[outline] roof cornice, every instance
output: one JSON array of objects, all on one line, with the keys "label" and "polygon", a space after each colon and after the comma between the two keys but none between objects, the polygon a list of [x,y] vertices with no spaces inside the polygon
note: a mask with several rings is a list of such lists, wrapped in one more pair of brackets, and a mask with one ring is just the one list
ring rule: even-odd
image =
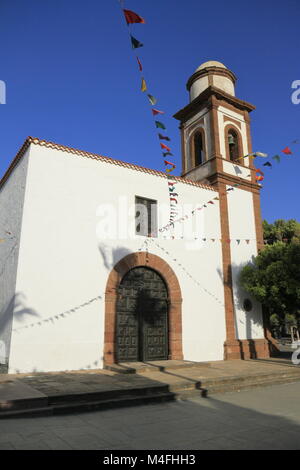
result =
[{"label": "roof cornice", "polygon": [[198,112],[200,107],[204,105],[209,99],[211,96],[215,96],[219,100],[223,100],[239,109],[250,112],[257,108],[248,102],[241,100],[233,96],[214,86],[209,86],[197,97],[186,106],[177,112],[173,117],[178,120],[185,121],[189,117],[193,115]]},{"label": "roof cornice", "polygon": [[[65,152],[87,158],[123,167],[148,174],[149,174],[167,179],[168,177],[164,172],[144,167],[119,160],[109,157],[62,145],[53,142],[28,136],[24,143],[14,158],[0,181],[0,189],[1,189],[18,163],[26,152],[31,144],[40,146]],[[179,176],[174,176],[173,179],[177,182],[199,187],[207,190],[216,191],[216,189],[211,186],[185,179]]]}]

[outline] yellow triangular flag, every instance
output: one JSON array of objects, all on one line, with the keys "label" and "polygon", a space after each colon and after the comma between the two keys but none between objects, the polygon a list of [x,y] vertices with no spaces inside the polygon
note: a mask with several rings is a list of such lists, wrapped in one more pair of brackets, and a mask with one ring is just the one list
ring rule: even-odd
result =
[{"label": "yellow triangular flag", "polygon": [[144,78],[142,78],[141,91],[144,92],[148,89],[147,88],[146,83]]}]

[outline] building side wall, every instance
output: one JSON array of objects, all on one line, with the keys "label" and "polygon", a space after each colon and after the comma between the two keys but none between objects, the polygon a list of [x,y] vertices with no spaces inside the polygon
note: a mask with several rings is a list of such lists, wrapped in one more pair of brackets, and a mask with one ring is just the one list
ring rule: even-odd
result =
[{"label": "building side wall", "polygon": [[25,190],[29,151],[27,151],[14,169],[9,178],[0,190],[0,238],[4,240],[0,244],[0,365],[4,371],[7,366],[10,347],[11,333],[13,316],[14,310],[21,320],[25,314],[23,306],[23,298],[22,293],[15,290],[16,284],[17,270],[22,218],[22,213]]},{"label": "building side wall", "polygon": [[[264,338],[261,304],[241,288],[239,284],[239,275],[241,270],[244,265],[251,261],[252,258],[257,255],[257,250],[256,235],[252,193],[237,188],[228,198],[228,206],[230,233],[232,240],[230,245],[231,252],[233,291],[237,339],[251,339]],[[246,312],[243,307],[243,303],[246,298],[250,299],[253,305],[252,311]],[[237,239],[241,242],[238,245]],[[249,243],[245,242],[249,239]]]},{"label": "building side wall", "polygon": [[[24,209],[20,258],[17,279],[17,292],[22,292],[25,311],[33,313],[21,317],[14,315],[9,372],[18,372],[67,370],[103,367],[105,292],[108,276],[115,265],[127,254],[145,250],[144,237],[134,236],[134,205],[135,195],[157,200],[160,208],[169,208],[169,196],[166,178],[156,176],[60,151],[32,145]],[[222,278],[222,263],[221,244],[216,242],[220,237],[219,207],[217,202],[199,213],[198,227],[194,227],[197,237],[216,240],[205,242],[193,239],[187,241],[186,232],[178,232],[179,228],[187,230],[192,218],[179,225],[173,235],[175,239],[164,239],[168,232],[159,233],[159,238],[149,241],[149,251],[161,257],[170,265],[180,284],[183,300],[182,308],[183,354],[186,360],[206,361],[223,359],[223,345],[225,338],[224,292]],[[184,206],[182,215],[190,214],[191,210],[216,196],[216,192],[183,183],[177,183],[179,210]],[[103,236],[98,224],[106,218],[105,208],[112,211],[112,218],[107,219],[108,237]],[[118,220],[124,233],[113,233],[113,220]],[[164,226],[168,221],[168,210],[159,219],[159,226]],[[125,226],[130,221],[129,233]]]}]

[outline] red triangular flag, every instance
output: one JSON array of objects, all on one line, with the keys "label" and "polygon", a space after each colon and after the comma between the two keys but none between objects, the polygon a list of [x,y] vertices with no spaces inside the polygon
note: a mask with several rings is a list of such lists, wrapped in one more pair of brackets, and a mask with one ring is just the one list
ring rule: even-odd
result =
[{"label": "red triangular flag", "polygon": [[139,67],[139,70],[142,71],[143,69],[142,65],[138,57],[137,58],[136,56]]},{"label": "red triangular flag", "polygon": [[289,147],[287,147],[283,149],[282,152],[283,153],[287,155],[291,155],[292,153]]},{"label": "red triangular flag", "polygon": [[164,160],[165,165],[170,165],[174,167],[176,166],[173,164],[173,163],[166,160]]},{"label": "red triangular flag", "polygon": [[153,108],[152,111],[153,115],[162,114],[164,114],[164,112]]},{"label": "red triangular flag", "polygon": [[144,24],[145,22],[145,20],[137,14],[134,12],[129,10],[123,9],[123,10],[127,24],[137,23],[141,23]]},{"label": "red triangular flag", "polygon": [[162,149],[167,149],[165,150],[170,151],[171,149],[169,147],[162,143],[160,143]]}]

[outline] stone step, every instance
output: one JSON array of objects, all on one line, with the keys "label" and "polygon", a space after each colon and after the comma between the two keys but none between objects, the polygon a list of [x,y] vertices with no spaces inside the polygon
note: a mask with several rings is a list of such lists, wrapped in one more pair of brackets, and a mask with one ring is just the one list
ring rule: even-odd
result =
[{"label": "stone step", "polygon": [[246,378],[242,377],[228,378],[217,380],[207,380],[207,379],[189,386],[182,388],[177,383],[175,387],[170,387],[170,391],[176,392],[176,395],[181,398],[197,394],[202,396],[206,396],[212,394],[243,390],[287,383],[294,383],[300,381],[300,374],[286,374],[272,374],[260,376],[250,376]]},{"label": "stone step", "polygon": [[186,380],[182,380],[172,384],[162,384],[110,390],[80,394],[76,393],[72,394],[66,394],[53,397],[48,397],[46,402],[34,399],[10,401],[10,407],[0,409],[0,419],[10,418],[24,416],[46,416],[58,414],[76,413],[97,410],[104,410],[112,408],[122,407],[182,399],[187,399],[193,396],[206,396],[212,394],[223,393],[279,384],[295,382],[300,381],[300,370],[296,367],[284,372],[257,374],[242,376],[220,377],[196,381]]},{"label": "stone step", "polygon": [[157,403],[172,401],[176,399],[176,394],[169,392],[161,392],[157,393],[153,392],[145,395],[129,395],[112,399],[88,401],[78,401],[80,402],[73,401],[60,404],[53,404],[43,408],[21,409],[12,411],[8,411],[0,413],[0,419],[5,419],[23,417],[45,416],[60,415],[75,413],[104,410],[115,408],[134,406]]},{"label": "stone step", "polygon": [[161,393],[165,393],[169,392],[169,388],[168,384],[158,384],[156,385],[150,385],[137,387],[121,388],[102,391],[83,393],[73,393],[53,396],[49,396],[48,403],[50,405],[58,405],[69,402],[83,402],[100,401],[114,399],[120,399],[125,398],[129,396],[142,397],[147,397],[145,396]]}]

